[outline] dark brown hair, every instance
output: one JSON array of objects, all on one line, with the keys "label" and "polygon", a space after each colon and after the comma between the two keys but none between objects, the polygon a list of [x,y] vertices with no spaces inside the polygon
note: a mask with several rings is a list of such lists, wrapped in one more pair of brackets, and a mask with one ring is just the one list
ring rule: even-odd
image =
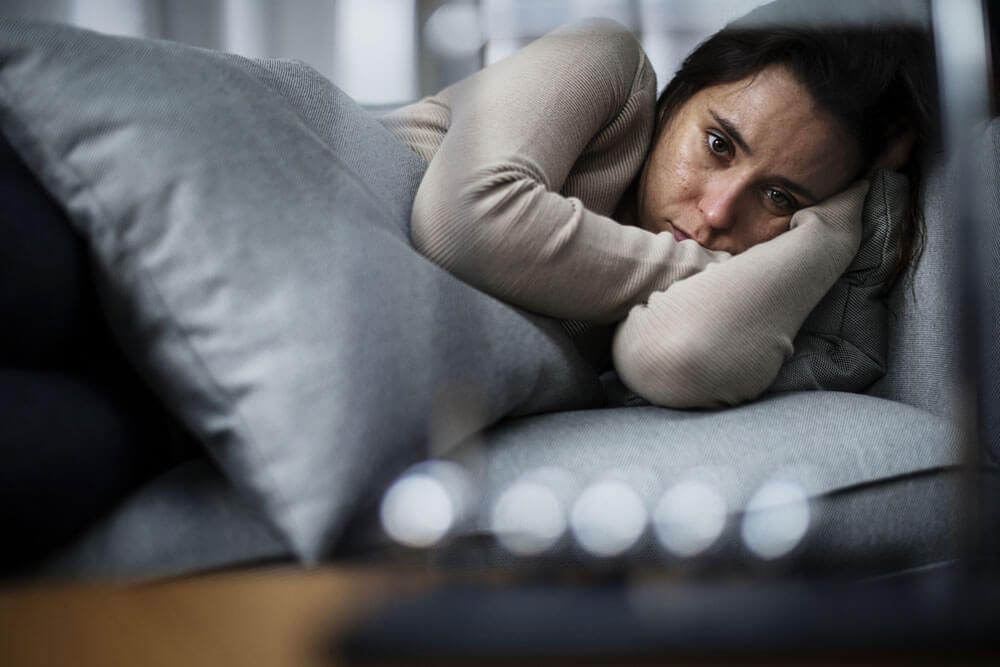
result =
[{"label": "dark brown hair", "polygon": [[898,254],[883,288],[888,289],[921,252],[924,233],[919,199],[922,179],[922,156],[937,143],[936,87],[932,43],[928,32],[914,25],[877,25],[841,22],[823,26],[788,17],[787,3],[779,1],[763,7],[730,24],[700,44],[687,58],[657,101],[657,138],[671,115],[701,89],[746,79],[773,65],[785,66],[804,87],[819,107],[836,119],[857,141],[863,157],[863,167],[857,177],[863,176],[896,137],[912,131],[917,139],[909,160],[902,170],[911,183],[908,212],[900,226]]}]

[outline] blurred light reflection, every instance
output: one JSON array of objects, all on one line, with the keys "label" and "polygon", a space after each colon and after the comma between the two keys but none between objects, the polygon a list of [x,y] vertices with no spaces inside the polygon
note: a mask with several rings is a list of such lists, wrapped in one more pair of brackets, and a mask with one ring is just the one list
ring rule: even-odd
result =
[{"label": "blurred light reflection", "polygon": [[688,557],[704,552],[718,539],[725,525],[727,507],[723,496],[708,483],[698,480],[685,480],[671,487],[662,497],[654,510],[653,523],[656,536],[663,547],[676,555]]},{"label": "blurred light reflection", "polygon": [[494,505],[491,517],[491,531],[503,547],[510,552],[520,556],[538,555],[553,547],[567,532],[569,507],[578,487],[576,480],[572,474],[561,468],[549,465],[528,470],[502,491]]},{"label": "blurred light reflection", "polygon": [[462,522],[468,517],[472,509],[472,493],[465,471],[458,465],[442,461],[430,461],[413,466],[390,486],[381,503],[380,516],[383,529],[395,542],[409,547],[426,548],[438,544]]},{"label": "blurred light reflection", "polygon": [[456,58],[466,58],[474,55],[483,47],[487,40],[477,6],[463,3],[453,2],[439,7],[428,19],[425,25],[425,37],[428,47],[440,56]]},{"label": "blurred light reflection", "polygon": [[521,480],[515,483],[502,492],[495,505],[492,516],[492,531],[504,548],[517,555],[534,555],[544,552],[562,537],[567,527],[565,504],[552,489],[536,481]]},{"label": "blurred light reflection", "polygon": [[579,545],[590,554],[599,557],[612,557],[622,554],[635,544],[643,533],[647,519],[647,510],[641,498],[628,483],[615,479],[609,479],[593,483],[582,492],[575,502],[571,512],[570,523],[573,534]]},{"label": "blurred light reflection", "polygon": [[808,495],[800,483],[779,479],[774,479],[764,484],[754,495],[748,503],[741,527],[743,539],[748,548],[763,559],[774,559],[788,554],[801,542],[808,529],[811,519]]}]

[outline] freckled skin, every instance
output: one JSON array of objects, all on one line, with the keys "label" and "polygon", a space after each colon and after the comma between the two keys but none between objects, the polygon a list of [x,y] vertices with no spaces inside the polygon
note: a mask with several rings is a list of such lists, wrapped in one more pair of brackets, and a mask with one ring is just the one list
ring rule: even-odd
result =
[{"label": "freckled skin", "polygon": [[[858,145],[834,119],[815,107],[811,97],[784,67],[772,66],[750,78],[701,90],[673,114],[645,162],[639,184],[637,219],[639,226],[652,232],[678,231],[706,247],[736,254],[787,231],[793,212],[824,200],[847,187],[861,168]],[[732,123],[752,152],[742,150],[711,113]],[[800,185],[817,197],[817,202],[774,181],[781,176]]]}]

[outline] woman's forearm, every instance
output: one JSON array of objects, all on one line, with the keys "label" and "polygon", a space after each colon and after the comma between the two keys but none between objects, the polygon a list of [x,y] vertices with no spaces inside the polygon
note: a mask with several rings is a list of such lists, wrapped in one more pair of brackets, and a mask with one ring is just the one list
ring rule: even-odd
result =
[{"label": "woman's forearm", "polygon": [[644,303],[651,294],[704,269],[708,264],[728,258],[729,254],[707,250],[692,242],[677,243],[668,233],[657,234],[625,225],[586,209],[580,200],[549,192],[527,168],[516,170],[508,163],[490,173],[485,169],[457,186],[470,188],[463,205],[454,206],[451,197],[419,197],[414,206],[412,242],[424,254],[465,281],[512,304],[553,317],[603,323],[621,320],[636,303]]},{"label": "woman's forearm", "polygon": [[646,305],[636,306],[616,329],[612,353],[615,366],[624,384],[651,402],[668,407],[712,407],[736,404],[756,397],[766,389],[792,351],[792,340],[806,317],[850,263],[860,244],[862,211],[868,182],[862,182],[816,207],[797,212],[787,232],[652,295]]},{"label": "woman's forearm", "polygon": [[634,304],[645,302],[649,295],[728,257],[690,243],[677,244],[671,236],[622,225],[609,217],[629,182],[641,166],[652,137],[656,76],[635,37],[626,28],[608,21],[584,21],[549,34],[518,53],[442,91],[434,99],[436,116],[447,116],[448,128],[423,178],[413,206],[410,237],[418,250],[468,283],[510,303],[548,316],[602,323],[620,321]]}]

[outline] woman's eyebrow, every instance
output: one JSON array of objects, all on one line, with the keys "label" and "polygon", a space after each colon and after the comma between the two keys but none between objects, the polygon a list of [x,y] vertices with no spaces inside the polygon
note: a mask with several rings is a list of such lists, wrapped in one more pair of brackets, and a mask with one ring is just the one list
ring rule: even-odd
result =
[{"label": "woman's eyebrow", "polygon": [[[718,125],[727,133],[738,147],[750,157],[754,154],[744,139],[739,131],[731,121],[721,116],[713,110],[709,109],[710,114]],[[808,200],[811,205],[821,201],[808,188],[796,182],[781,176],[775,176],[770,179],[783,187],[796,194],[801,198]]]},{"label": "woman's eyebrow", "polygon": [[737,145],[741,149],[748,155],[753,155],[753,152],[747,144],[739,131],[731,121],[722,117],[713,110],[709,109],[709,113],[720,126],[732,139]]}]

